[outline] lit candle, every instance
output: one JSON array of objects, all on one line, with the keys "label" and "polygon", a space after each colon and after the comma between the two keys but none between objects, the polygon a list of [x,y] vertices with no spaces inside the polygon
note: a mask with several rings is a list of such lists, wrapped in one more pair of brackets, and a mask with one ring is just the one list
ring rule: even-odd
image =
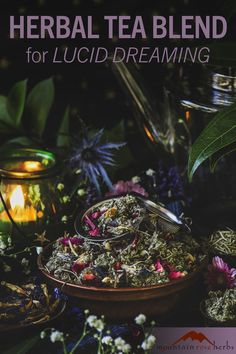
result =
[{"label": "lit candle", "polygon": [[[11,195],[9,199],[9,201],[10,207],[9,212],[13,220],[17,223],[25,222],[36,221],[38,216],[40,218],[42,215],[32,206],[26,206],[25,203],[25,199],[22,188],[19,184],[18,186],[16,186]],[[6,211],[4,210],[0,215],[0,220],[5,221],[10,221],[9,217]]]}]

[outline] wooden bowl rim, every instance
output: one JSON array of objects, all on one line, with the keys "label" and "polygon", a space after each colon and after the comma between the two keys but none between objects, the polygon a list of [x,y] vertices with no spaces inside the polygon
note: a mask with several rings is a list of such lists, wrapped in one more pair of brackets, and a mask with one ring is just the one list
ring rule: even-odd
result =
[{"label": "wooden bowl rim", "polygon": [[90,286],[86,286],[69,283],[63,281],[57,278],[46,271],[44,267],[42,258],[53,245],[57,241],[54,241],[45,247],[39,255],[37,259],[37,264],[39,269],[47,278],[56,283],[60,285],[69,287],[70,288],[85,290],[93,292],[108,293],[134,293],[138,291],[142,291],[143,292],[156,289],[171,288],[176,285],[180,285],[189,280],[190,280],[200,273],[207,263],[207,255],[198,267],[194,271],[183,277],[176,279],[169,281],[171,282],[144,287],[134,287],[106,288]]}]

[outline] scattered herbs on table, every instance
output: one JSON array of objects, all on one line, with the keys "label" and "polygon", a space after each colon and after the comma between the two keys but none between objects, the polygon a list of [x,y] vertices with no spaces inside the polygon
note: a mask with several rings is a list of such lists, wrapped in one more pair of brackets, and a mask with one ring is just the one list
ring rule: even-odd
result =
[{"label": "scattered herbs on table", "polygon": [[212,234],[209,239],[209,246],[210,250],[215,251],[219,253],[227,255],[236,256],[236,232],[232,230],[219,230]]},{"label": "scattered herbs on table", "polygon": [[23,325],[32,323],[33,324],[40,323],[48,320],[55,314],[58,309],[60,302],[59,298],[50,293],[45,283],[38,284],[34,284],[34,282],[29,282],[19,285],[14,284],[3,281],[0,282],[0,323],[2,324],[17,325],[15,324]]},{"label": "scattered herbs on table", "polygon": [[234,289],[227,289],[224,291],[210,291],[208,295],[209,295],[209,298],[205,300],[205,310],[207,315],[212,319],[219,322],[222,322],[236,319],[236,288],[232,288]]}]

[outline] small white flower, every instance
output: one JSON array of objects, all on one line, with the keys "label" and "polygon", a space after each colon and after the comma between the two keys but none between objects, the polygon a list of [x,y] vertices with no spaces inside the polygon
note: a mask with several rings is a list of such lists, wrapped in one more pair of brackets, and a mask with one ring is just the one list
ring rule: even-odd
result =
[{"label": "small white flower", "polygon": [[64,184],[62,183],[60,183],[57,185],[57,189],[60,191],[62,191],[64,188]]},{"label": "small white flower", "polygon": [[75,171],[75,174],[79,174],[83,171],[80,169],[79,169]]},{"label": "small white flower", "polygon": [[67,195],[65,196],[63,196],[62,201],[63,199],[63,203],[68,203],[70,201],[70,197]]},{"label": "small white flower", "polygon": [[77,194],[81,197],[83,197],[86,193],[85,189],[78,189]]},{"label": "small white flower", "polygon": [[146,321],[146,316],[143,314],[139,314],[141,315],[138,315],[135,319],[136,324],[141,325],[145,323]]},{"label": "small white flower", "polygon": [[139,176],[136,176],[132,177],[132,182],[137,184],[138,183],[142,180],[141,179]]},{"label": "small white flower", "polygon": [[43,339],[46,337],[46,332],[45,331],[41,331],[40,334],[40,338]]},{"label": "small white flower", "polygon": [[149,335],[143,342],[141,345],[142,349],[144,350],[148,350],[152,349],[156,341],[156,339],[154,335]]},{"label": "small white flower", "polygon": [[63,332],[62,332],[55,330],[56,331],[52,331],[50,335],[50,339],[52,343],[54,343],[58,341],[63,341],[64,337]]},{"label": "small white flower", "polygon": [[151,169],[147,169],[149,170],[146,170],[146,175],[152,177],[155,173],[155,171]]},{"label": "small white flower", "polygon": [[97,316],[93,315],[90,315],[87,319],[86,321],[90,327],[94,327],[94,324],[97,319]]},{"label": "small white flower", "polygon": [[116,338],[114,342],[117,350],[121,351],[123,353],[129,353],[131,349],[131,346],[125,342],[125,340],[120,337]]},{"label": "small white flower", "polygon": [[100,319],[99,319],[95,321],[94,326],[94,327],[97,331],[102,332],[104,328],[104,322]]},{"label": "small white flower", "polygon": [[89,314],[89,310],[87,309],[86,308],[84,312],[87,316]]},{"label": "small white flower", "polygon": [[102,343],[108,345],[110,345],[111,346],[113,342],[113,338],[110,336],[104,336],[102,339]]},{"label": "small white flower", "polygon": [[62,216],[61,220],[64,224],[65,223],[68,221],[68,218],[65,214],[64,216]]}]

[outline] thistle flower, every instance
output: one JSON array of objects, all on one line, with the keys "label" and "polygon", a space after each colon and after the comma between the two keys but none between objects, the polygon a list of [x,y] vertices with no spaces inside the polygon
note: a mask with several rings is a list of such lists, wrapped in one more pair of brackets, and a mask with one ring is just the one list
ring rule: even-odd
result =
[{"label": "thistle flower", "polygon": [[229,267],[228,264],[223,261],[220,257],[217,256],[212,258],[212,264],[208,266],[208,272],[206,275],[206,281],[208,285],[209,290],[219,290],[232,288],[236,287],[236,269],[232,268]]},{"label": "thistle flower", "polygon": [[109,189],[112,189],[112,184],[104,166],[115,166],[113,154],[110,150],[118,149],[124,145],[124,143],[112,143],[110,142],[103,144],[100,141],[103,135],[103,129],[97,132],[93,137],[89,138],[86,129],[83,129],[83,136],[81,142],[79,146],[75,147],[70,160],[71,166],[76,170],[81,170],[83,174],[87,177],[90,183],[94,185],[99,193],[101,193],[99,181],[100,177],[103,180]]}]

